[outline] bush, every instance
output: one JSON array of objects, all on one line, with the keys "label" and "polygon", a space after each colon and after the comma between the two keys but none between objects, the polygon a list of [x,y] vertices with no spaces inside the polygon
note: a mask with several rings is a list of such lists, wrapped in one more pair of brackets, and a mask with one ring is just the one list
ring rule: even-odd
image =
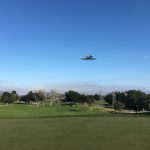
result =
[{"label": "bush", "polygon": [[123,108],[123,103],[122,103],[118,101],[116,101],[114,105],[114,109],[116,110],[120,110],[119,111]]}]

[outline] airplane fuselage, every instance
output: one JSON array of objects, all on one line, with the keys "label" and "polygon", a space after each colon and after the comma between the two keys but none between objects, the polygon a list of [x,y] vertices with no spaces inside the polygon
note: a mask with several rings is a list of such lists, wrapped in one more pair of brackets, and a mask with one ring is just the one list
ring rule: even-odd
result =
[{"label": "airplane fuselage", "polygon": [[89,56],[84,57],[86,58],[80,58],[83,60],[95,60],[97,58],[95,58],[91,55]]}]

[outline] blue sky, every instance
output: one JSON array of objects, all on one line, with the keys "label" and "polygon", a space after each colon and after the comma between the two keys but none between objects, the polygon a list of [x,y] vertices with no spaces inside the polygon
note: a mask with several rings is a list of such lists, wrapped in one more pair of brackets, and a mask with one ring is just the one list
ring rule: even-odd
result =
[{"label": "blue sky", "polygon": [[[87,85],[92,88],[96,87],[100,85],[107,86],[136,86],[149,87],[150,83],[150,72],[149,68],[150,64],[150,0],[75,0],[1,0],[0,3],[0,65],[1,73],[0,77],[1,89],[13,87],[22,88],[35,87],[59,88],[60,87],[66,89],[66,85],[69,88],[76,86],[80,89],[82,84],[83,90]],[[80,58],[89,54],[93,54],[97,59],[96,61],[88,62],[79,60]]]}]

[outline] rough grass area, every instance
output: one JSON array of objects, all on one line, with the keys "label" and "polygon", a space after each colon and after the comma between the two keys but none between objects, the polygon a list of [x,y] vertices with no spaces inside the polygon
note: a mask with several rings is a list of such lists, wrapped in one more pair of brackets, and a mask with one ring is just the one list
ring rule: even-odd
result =
[{"label": "rough grass area", "polygon": [[0,136],[1,134],[0,143],[0,150],[61,150],[149,150],[150,146],[150,127],[149,129],[150,121],[150,117],[122,117],[114,116],[116,117],[108,116],[102,116],[100,117],[66,117],[48,118],[26,119],[0,119]]}]

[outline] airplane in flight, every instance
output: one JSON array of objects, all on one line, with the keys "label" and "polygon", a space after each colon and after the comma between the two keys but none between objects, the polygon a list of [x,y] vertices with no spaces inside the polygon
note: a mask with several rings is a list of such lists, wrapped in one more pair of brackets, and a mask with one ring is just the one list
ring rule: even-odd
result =
[{"label": "airplane in flight", "polygon": [[87,56],[83,58],[80,59],[82,60],[95,60],[97,59],[92,56],[94,55],[90,55],[88,56]]}]

